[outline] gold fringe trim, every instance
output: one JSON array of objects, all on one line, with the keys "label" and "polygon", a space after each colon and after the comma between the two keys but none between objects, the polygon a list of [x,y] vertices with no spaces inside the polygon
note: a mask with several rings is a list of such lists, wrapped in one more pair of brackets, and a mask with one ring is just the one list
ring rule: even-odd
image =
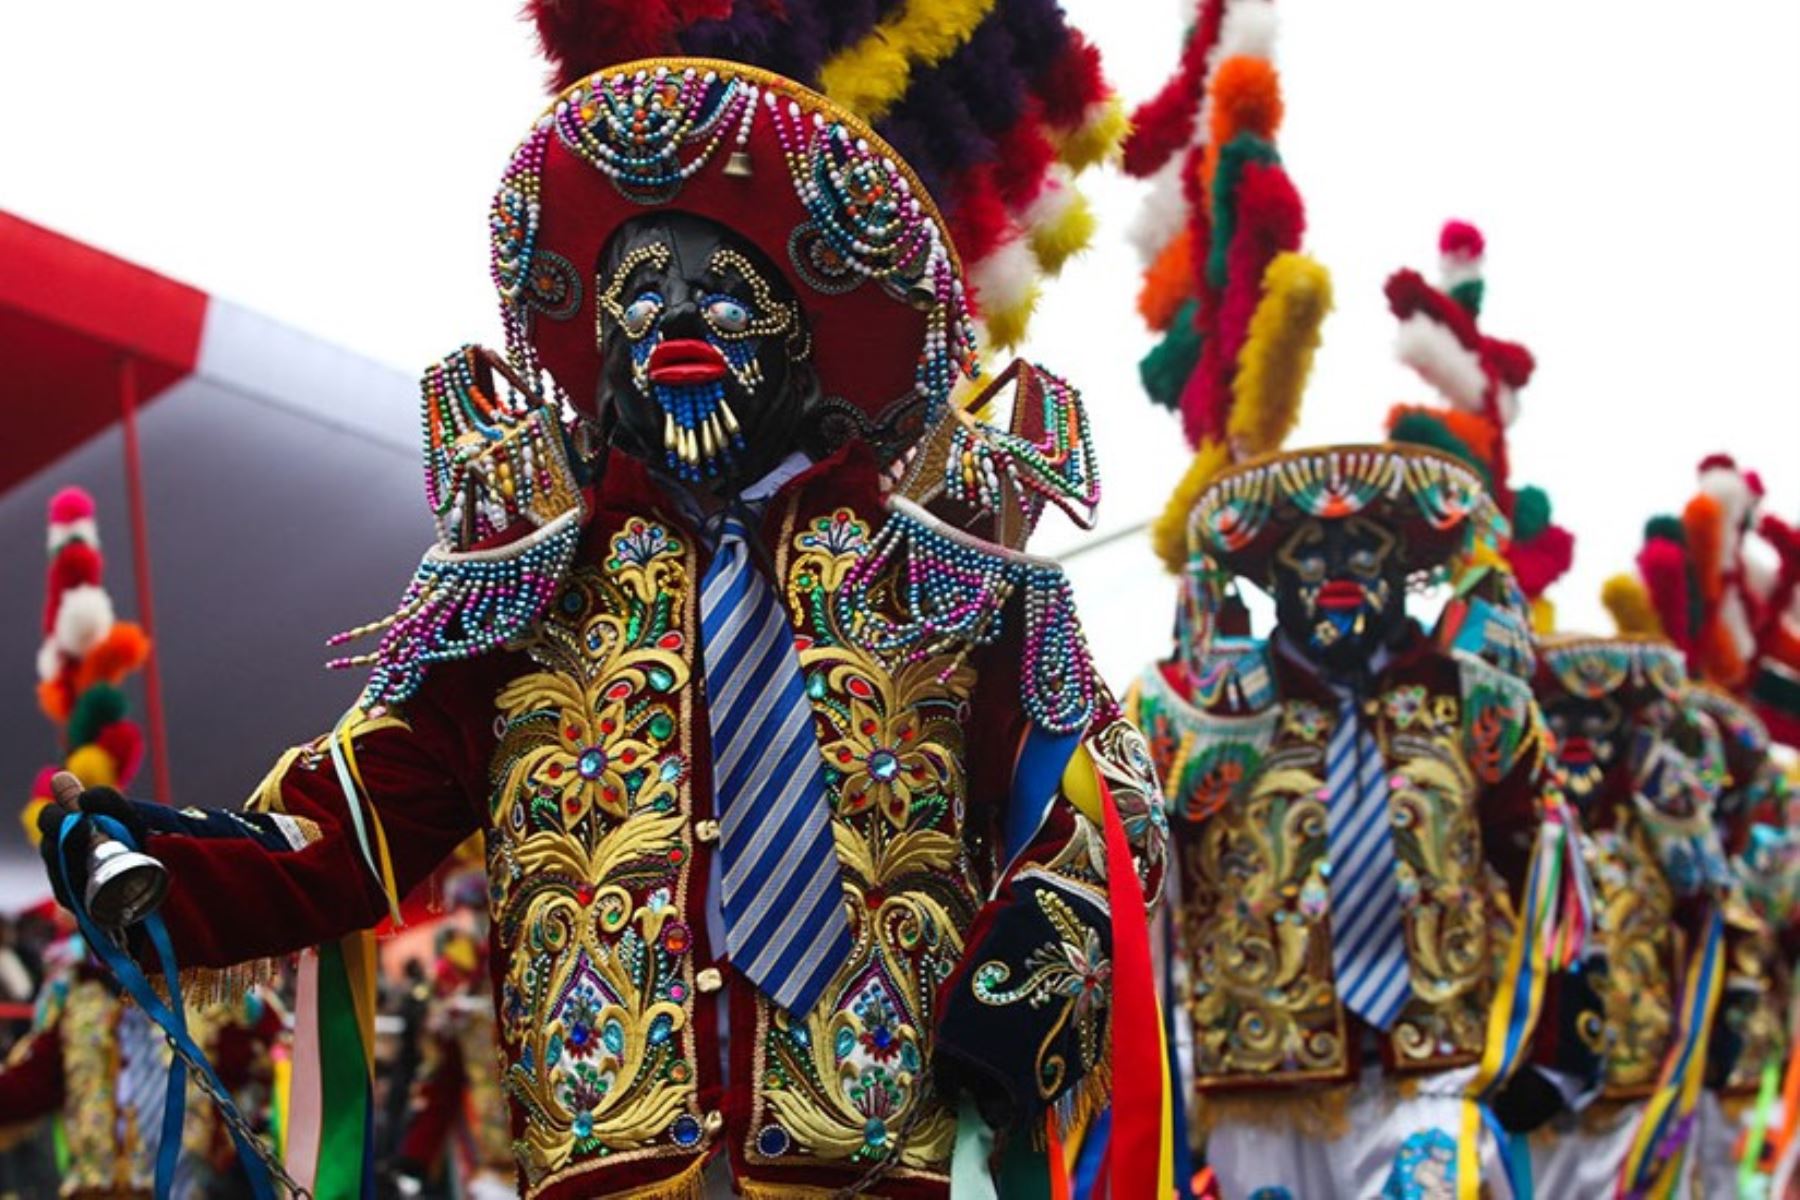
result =
[{"label": "gold fringe trim", "polygon": [[1202,1093],[1194,1106],[1196,1128],[1204,1136],[1222,1121],[1275,1130],[1291,1130],[1308,1137],[1334,1141],[1348,1132],[1349,1103],[1355,1088],[1351,1083],[1326,1088],[1301,1091],[1279,1090],[1253,1094]]},{"label": "gold fringe trim", "polygon": [[[274,989],[280,982],[285,959],[268,958],[253,960],[224,968],[183,968],[178,972],[185,1005],[190,1009],[220,1006],[239,1007],[251,992],[266,986]],[[149,979],[153,991],[166,1003],[170,1000],[164,980],[159,975]]]},{"label": "gold fringe trim", "polygon": [[[711,1158],[703,1156],[689,1163],[680,1173],[670,1179],[625,1191],[603,1193],[611,1200],[704,1200],[705,1188],[704,1175]],[[547,1180],[536,1189],[540,1191],[546,1187],[567,1182],[573,1175],[566,1174]]]},{"label": "gold fringe trim", "polygon": [[[762,1183],[746,1180],[738,1180],[739,1194],[746,1200],[831,1200],[844,1194],[843,1187],[819,1187],[798,1185],[790,1183]],[[866,1200],[880,1200],[889,1193],[858,1191],[855,1195]]]}]

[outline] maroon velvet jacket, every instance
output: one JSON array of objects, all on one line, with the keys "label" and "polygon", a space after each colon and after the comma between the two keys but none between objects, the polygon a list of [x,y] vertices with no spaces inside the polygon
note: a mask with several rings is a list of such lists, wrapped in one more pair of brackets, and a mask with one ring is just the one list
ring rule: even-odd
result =
[{"label": "maroon velvet jacket", "polygon": [[[799,1016],[775,1008],[729,966],[708,932],[707,885],[717,839],[696,595],[710,552],[638,463],[615,455],[597,492],[577,560],[532,633],[515,650],[434,668],[402,710],[351,714],[349,730],[362,783],[385,832],[399,889],[411,888],[472,831],[486,832],[497,1026],[522,1192],[529,1197],[690,1196],[711,1156],[726,1153],[748,1196],[792,1196],[812,1187],[908,1198],[946,1195],[956,1092],[969,1093],[991,1118],[1027,1127],[1059,1100],[1103,1080],[1111,935],[1100,830],[1071,803],[1056,801],[1027,852],[1007,868],[997,848],[1027,716],[1021,702],[1016,599],[1002,640],[905,661],[867,646],[856,610],[834,603],[848,568],[887,519],[874,462],[854,445],[790,481],[765,508],[760,539],[786,597],[823,756],[855,948],[815,1010]],[[184,967],[217,967],[298,950],[377,923],[387,906],[355,837],[338,777],[322,740],[289,753],[265,781],[251,807],[286,815],[275,839],[266,818],[240,838],[153,833],[148,848],[169,866],[173,883],[164,911]],[[1158,894],[1165,828],[1143,745],[1105,698],[1082,744],[1123,815],[1146,896]],[[883,617],[906,619],[899,591],[872,593]],[[720,1060],[720,1030],[729,1031],[729,1071]]]}]

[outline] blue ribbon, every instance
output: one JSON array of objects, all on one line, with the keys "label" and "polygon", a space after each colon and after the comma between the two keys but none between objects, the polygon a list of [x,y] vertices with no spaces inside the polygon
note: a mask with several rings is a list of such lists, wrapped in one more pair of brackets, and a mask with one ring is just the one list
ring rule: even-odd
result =
[{"label": "blue ribbon", "polygon": [[[141,923],[155,949],[169,998],[165,1004],[134,960],[96,925],[69,877],[67,858],[69,840],[91,823],[130,849],[138,849],[129,832],[115,819],[92,813],[66,815],[59,826],[57,865],[65,893],[89,946],[111,972],[122,989],[163,1031],[174,1045],[199,1065],[229,1118],[238,1116],[235,1105],[189,1033],[172,943],[161,915],[153,914]],[[181,1147],[186,1105],[187,1061],[178,1053],[171,1061],[155,1175],[155,1195],[160,1200],[170,1197]],[[274,1200],[273,1186],[262,1158],[229,1119],[225,1121],[255,1200]]]}]

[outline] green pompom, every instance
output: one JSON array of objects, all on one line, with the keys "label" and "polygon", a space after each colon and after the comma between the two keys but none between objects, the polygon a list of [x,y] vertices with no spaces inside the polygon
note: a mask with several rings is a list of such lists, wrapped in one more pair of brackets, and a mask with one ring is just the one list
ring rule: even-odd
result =
[{"label": "green pompom", "polygon": [[1455,302],[1472,316],[1479,316],[1484,296],[1485,285],[1483,279],[1472,279],[1458,284],[1449,289],[1449,295]]},{"label": "green pompom", "polygon": [[1245,170],[1252,163],[1277,164],[1281,161],[1275,145],[1248,132],[1238,134],[1221,149],[1214,173],[1210,208],[1212,221],[1207,269],[1208,281],[1215,290],[1223,291],[1226,285],[1228,253],[1235,234],[1238,211],[1236,192]]},{"label": "green pompom", "polygon": [[1426,411],[1412,410],[1403,413],[1390,427],[1390,441],[1427,446],[1447,453],[1467,463],[1479,473],[1485,485],[1491,490],[1492,483],[1487,466],[1473,453],[1466,443],[1449,429],[1440,419]]},{"label": "green pompom", "polygon": [[1515,493],[1513,515],[1513,535],[1516,542],[1529,542],[1537,537],[1551,523],[1551,504],[1547,493],[1537,486],[1524,486]]},{"label": "green pompom", "polygon": [[1183,391],[1199,360],[1203,339],[1195,324],[1197,301],[1189,300],[1179,310],[1164,337],[1139,363],[1140,378],[1146,392],[1155,403],[1173,411],[1177,409]]},{"label": "green pompom", "polygon": [[1646,541],[1660,539],[1670,541],[1683,546],[1687,545],[1685,529],[1678,517],[1665,514],[1653,517],[1646,523],[1644,535]]},{"label": "green pompom", "polygon": [[66,729],[67,746],[72,749],[91,743],[103,728],[125,717],[128,705],[124,694],[116,687],[104,683],[91,686],[80,695],[75,702]]}]

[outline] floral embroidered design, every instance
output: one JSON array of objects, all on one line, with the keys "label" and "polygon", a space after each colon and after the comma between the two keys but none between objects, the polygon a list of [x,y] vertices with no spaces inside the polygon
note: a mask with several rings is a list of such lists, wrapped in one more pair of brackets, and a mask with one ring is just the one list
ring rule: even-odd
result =
[{"label": "floral embroidered design", "polygon": [[497,697],[503,731],[493,760],[489,873],[497,953],[508,966],[500,988],[500,1040],[508,1061],[504,1089],[523,1114],[523,1133],[513,1146],[531,1188],[592,1158],[688,1153],[695,1121],[689,999],[692,989],[687,930],[676,917],[687,854],[687,765],[678,739],[687,724],[692,619],[685,548],[660,526],[635,519],[613,538],[602,568],[573,571],[526,649],[542,669],[513,680]]},{"label": "floral embroidered design", "polygon": [[1676,900],[1659,866],[1654,850],[1630,810],[1621,810],[1615,828],[1586,835],[1582,844],[1598,896],[1595,929],[1609,969],[1599,978],[1601,1007],[1604,1014],[1604,1096],[1610,1100],[1646,1096],[1654,1088],[1674,1033],[1675,1003],[1673,920]]},{"label": "floral embroidered design", "polygon": [[[758,1082],[747,1150],[752,1162],[794,1162],[809,1157],[889,1164],[890,1177],[944,1176],[954,1136],[954,1119],[925,1085],[925,1048],[938,989],[957,964],[980,897],[959,834],[963,811],[963,728],[975,673],[955,659],[939,656],[890,660],[863,647],[840,621],[837,591],[868,543],[868,525],[842,508],[794,530],[782,569],[789,606],[801,628],[796,644],[818,726],[837,849],[849,898],[852,956],[812,1011],[799,1018],[759,1001]],[[882,603],[893,604],[893,592],[876,589]]]},{"label": "floral embroidered design", "polygon": [[1455,1200],[1457,1175],[1456,1164],[1457,1144],[1454,1138],[1441,1129],[1434,1128],[1413,1133],[1403,1141],[1388,1178],[1380,1195],[1380,1200]]},{"label": "floral embroidered design", "polygon": [[1024,959],[1025,978],[1010,988],[1014,968],[1004,961],[988,961],[977,968],[972,979],[973,994],[983,1003],[1001,1007],[1023,1002],[1035,1009],[1059,1004],[1059,1012],[1040,1049],[1037,1076],[1040,1099],[1055,1098],[1068,1076],[1068,1063],[1047,1049],[1067,1025],[1075,1027],[1083,1069],[1090,1071],[1102,1060],[1101,1036],[1113,968],[1096,929],[1078,917],[1067,901],[1049,886],[1033,889],[1033,898],[1057,935],[1057,940],[1038,947]]}]

